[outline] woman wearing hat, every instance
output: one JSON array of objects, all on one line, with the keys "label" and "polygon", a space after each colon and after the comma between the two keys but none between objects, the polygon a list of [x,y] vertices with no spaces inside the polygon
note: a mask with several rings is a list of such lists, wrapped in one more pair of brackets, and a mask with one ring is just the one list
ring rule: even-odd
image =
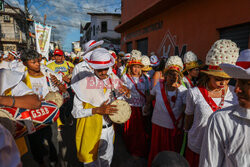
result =
[{"label": "woman wearing hat", "polygon": [[197,57],[193,52],[189,51],[184,55],[184,60],[185,70],[184,74],[185,72],[188,74],[183,77],[183,81],[185,85],[187,88],[191,88],[195,86],[196,84],[195,85],[195,80],[198,78],[200,69],[199,68],[200,66],[197,61]]},{"label": "woman wearing hat", "polygon": [[220,167],[224,166],[231,167],[236,167],[250,166],[249,156],[250,144],[249,146],[250,136],[250,49],[242,51],[235,65],[229,64],[221,64],[220,67],[229,75],[233,78],[237,80],[236,82],[235,91],[238,98],[239,104],[234,106],[228,107],[216,113],[211,116],[207,126],[202,146],[201,154],[200,159],[200,167],[204,167],[215,166]]},{"label": "woman wearing hat", "polygon": [[180,84],[182,77],[183,64],[181,58],[177,56],[171,56],[166,63],[164,72],[165,80],[157,83],[155,87],[150,91],[151,95],[150,99],[147,103],[146,110],[150,106],[151,100],[155,99],[156,101],[153,113],[152,120],[152,130],[151,147],[148,162],[148,166],[151,166],[152,161],[156,155],[160,152],[165,150],[170,151],[179,152],[182,140],[181,122],[182,122],[185,108],[185,104],[186,94],[187,89],[182,85]]},{"label": "woman wearing hat", "polygon": [[123,75],[122,79],[127,87],[131,90],[131,98],[127,100],[131,107],[132,111],[130,119],[124,124],[124,140],[127,148],[130,153],[131,154],[135,157],[147,157],[148,155],[148,144],[149,146],[148,136],[146,132],[145,125],[145,119],[142,114],[142,108],[145,104],[146,98],[146,83],[149,83],[148,79],[142,76],[142,72],[141,67],[142,69],[143,65],[141,62],[141,55],[138,50],[138,52],[132,52],[132,57],[130,61],[128,63],[128,70],[127,74]]},{"label": "woman wearing hat", "polygon": [[234,64],[238,57],[239,53],[239,48],[237,48],[236,44],[230,40],[219,40],[214,43],[212,47],[209,51],[206,58],[206,65],[208,65],[208,70],[202,71],[205,75],[198,81],[198,87],[191,88],[188,92],[186,102],[187,104],[185,112],[186,115],[185,120],[185,125],[184,129],[188,132],[188,147],[186,151],[186,157],[191,167],[196,167],[199,163],[199,156],[201,149],[202,142],[204,134],[208,119],[212,113],[219,109],[223,108],[237,104],[237,100],[236,96],[234,92],[234,87],[228,85],[230,78],[230,76],[223,71],[219,66],[222,63],[227,63]]}]

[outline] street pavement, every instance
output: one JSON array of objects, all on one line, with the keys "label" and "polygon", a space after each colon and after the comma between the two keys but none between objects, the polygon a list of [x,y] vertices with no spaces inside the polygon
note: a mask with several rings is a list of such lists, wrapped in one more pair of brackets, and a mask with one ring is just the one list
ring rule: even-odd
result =
[{"label": "street pavement", "polygon": [[[55,127],[51,129],[54,129],[53,134],[57,134],[57,138],[59,142],[58,148],[56,149],[59,149],[59,155],[60,163],[54,166],[61,167],[83,167],[83,164],[78,161],[76,152],[75,141],[75,124],[75,120],[73,126],[69,126],[67,125],[63,126],[62,131],[59,133],[55,132]],[[116,134],[114,146],[114,153],[113,160],[111,166],[112,167],[145,167],[148,165],[146,164],[147,160],[145,159],[134,159],[127,151],[122,138],[122,132],[120,124],[119,126],[116,126]],[[22,157],[23,167],[39,167],[37,163],[33,160],[31,152],[30,151]]]}]

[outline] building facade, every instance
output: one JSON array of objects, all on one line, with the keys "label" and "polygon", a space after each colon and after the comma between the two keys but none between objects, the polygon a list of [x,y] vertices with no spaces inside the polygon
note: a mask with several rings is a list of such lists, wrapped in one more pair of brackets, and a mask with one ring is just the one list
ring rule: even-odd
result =
[{"label": "building facade", "polygon": [[200,59],[204,60],[209,49],[214,42],[219,39],[230,39],[236,42],[238,46],[242,50],[250,47],[249,39],[250,25],[250,0],[244,0],[236,1],[234,0],[122,0],[122,7],[121,24],[114,29],[121,34],[121,49],[129,53],[133,49],[141,50],[144,54],[148,54],[151,52],[155,52],[158,56],[169,55],[180,54],[188,50],[190,50],[197,54]]},{"label": "building facade", "polygon": [[5,4],[4,11],[0,11],[0,50],[4,51],[5,52],[12,50],[17,51],[21,50],[26,47],[25,25],[25,19],[23,11],[19,8],[13,7],[6,5]]},{"label": "building facade", "polygon": [[104,40],[104,44],[103,47],[110,49],[119,49],[120,45],[121,35],[115,31],[114,32],[115,27],[119,25],[120,24],[121,14],[113,13],[88,13],[91,17],[91,22],[87,23],[86,23],[82,26],[81,31],[82,36],[80,42],[81,40],[81,45],[88,41],[92,39],[95,40]]}]

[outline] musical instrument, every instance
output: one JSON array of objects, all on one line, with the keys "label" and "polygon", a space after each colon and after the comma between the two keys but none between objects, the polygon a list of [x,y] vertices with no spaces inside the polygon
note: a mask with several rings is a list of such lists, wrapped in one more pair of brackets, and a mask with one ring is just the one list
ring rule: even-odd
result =
[{"label": "musical instrument", "polygon": [[124,123],[130,118],[131,114],[131,108],[130,106],[126,101],[122,100],[116,100],[112,102],[111,105],[116,105],[118,110],[115,114],[111,115],[109,115],[110,119],[114,122],[120,124]]},{"label": "musical instrument", "polygon": [[57,106],[59,109],[62,105],[64,101],[64,99],[62,95],[58,92],[50,92],[45,96],[45,100],[47,101],[51,101],[57,104]]},{"label": "musical instrument", "polygon": [[9,130],[15,139],[26,135],[28,132],[31,122],[33,126],[35,131],[40,129],[50,124],[51,124],[57,120],[59,116],[59,110],[57,106],[54,102],[48,101],[43,101],[41,104],[41,108],[39,109],[28,109],[4,107],[0,107],[0,122],[3,126]]}]

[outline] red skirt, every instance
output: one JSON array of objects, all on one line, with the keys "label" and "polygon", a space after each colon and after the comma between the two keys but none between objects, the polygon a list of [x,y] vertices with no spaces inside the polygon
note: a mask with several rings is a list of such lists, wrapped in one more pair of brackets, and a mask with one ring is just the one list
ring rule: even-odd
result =
[{"label": "red skirt", "polygon": [[200,155],[194,152],[190,149],[188,147],[186,148],[185,157],[188,162],[190,166],[191,167],[198,167],[199,165],[199,157]]},{"label": "red skirt", "polygon": [[175,135],[173,135],[174,133],[174,129],[170,129],[159,126],[155,124],[152,124],[152,129],[151,146],[148,161],[148,167],[151,167],[152,162],[154,158],[159,152],[166,151],[172,151],[177,152],[179,153],[181,148],[183,137],[183,133],[179,133]]},{"label": "red skirt", "polygon": [[123,134],[124,140],[126,147],[131,155],[141,157],[146,157],[148,156],[149,146],[149,136],[146,132],[145,125],[145,119],[142,115],[142,108],[140,107],[131,107],[132,111],[130,119],[124,124],[124,132]]}]

